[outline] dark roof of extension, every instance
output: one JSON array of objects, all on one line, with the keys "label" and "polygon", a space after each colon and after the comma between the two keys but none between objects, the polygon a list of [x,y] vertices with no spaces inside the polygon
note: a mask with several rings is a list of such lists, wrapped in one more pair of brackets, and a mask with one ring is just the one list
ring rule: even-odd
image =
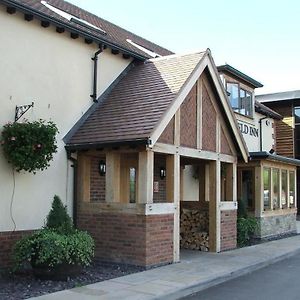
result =
[{"label": "dark roof of extension", "polygon": [[256,98],[259,102],[267,102],[282,101],[291,100],[300,99],[300,90],[296,90],[292,91],[289,91],[273,93],[260,95],[257,95]]},{"label": "dark roof of extension", "polygon": [[125,70],[117,80],[112,85],[105,94],[100,97],[98,103],[93,106],[73,128],[68,134],[65,139],[67,146],[73,148],[96,147],[113,143],[138,142],[143,142],[147,143],[150,136],[169,106],[176,98],[182,88],[204,56],[205,52],[182,55],[172,55],[149,60],[143,63],[137,64],[133,64],[129,70]]},{"label": "dark roof of extension", "polygon": [[255,111],[271,118],[279,120],[283,119],[282,115],[281,115],[268,107],[256,100],[255,101]]},{"label": "dark roof of extension", "polygon": [[271,153],[264,151],[260,152],[249,152],[250,158],[250,160],[265,159],[273,161],[283,162],[289,164],[297,166],[300,166],[300,160],[292,158],[285,157],[285,156],[278,155],[275,153],[271,154]]},{"label": "dark roof of extension", "polygon": [[263,84],[262,84],[254,79],[245,74],[231,66],[227,64],[216,67],[220,73],[221,72],[226,73],[226,72],[243,81],[247,83],[251,86],[255,88],[263,87]]},{"label": "dark roof of extension", "polygon": [[60,26],[65,28],[70,31],[78,33],[85,38],[89,38],[98,43],[102,43],[114,49],[119,50],[124,53],[127,53],[137,58],[143,59],[152,58],[148,54],[126,41],[128,39],[141,46],[162,56],[172,54],[172,52],[141,37],[107,21],[66,1],[60,0],[48,0],[47,3],[78,18],[84,20],[105,31],[105,34],[87,27],[80,25],[65,18],[56,13],[42,4],[41,1],[33,0],[0,0],[0,4],[2,3],[10,7],[14,7],[25,13],[29,13],[39,19],[48,21],[56,26]]}]

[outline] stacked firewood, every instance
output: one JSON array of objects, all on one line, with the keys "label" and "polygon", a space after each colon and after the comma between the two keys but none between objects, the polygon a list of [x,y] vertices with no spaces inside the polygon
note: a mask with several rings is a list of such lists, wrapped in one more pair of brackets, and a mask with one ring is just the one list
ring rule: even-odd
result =
[{"label": "stacked firewood", "polygon": [[207,251],[209,250],[208,220],[209,220],[208,212],[203,211],[186,209],[182,209],[180,221],[180,244],[182,248],[194,250]]}]

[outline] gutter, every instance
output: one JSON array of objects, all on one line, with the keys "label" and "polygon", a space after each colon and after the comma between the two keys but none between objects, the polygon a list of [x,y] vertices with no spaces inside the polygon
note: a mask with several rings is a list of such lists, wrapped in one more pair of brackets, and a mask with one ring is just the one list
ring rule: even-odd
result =
[{"label": "gutter", "polygon": [[249,153],[250,157],[250,160],[259,159],[268,159],[283,162],[293,165],[300,166],[300,160],[286,157],[284,156],[274,154],[264,151],[260,152],[251,152]]},{"label": "gutter", "polygon": [[91,39],[96,42],[102,44],[102,43],[110,47],[111,48],[118,50],[140,60],[144,61],[149,58],[145,56],[143,56],[135,52],[129,50],[118,45],[108,41],[105,39],[101,39],[80,29],[76,27],[74,27],[69,24],[51,17],[38,11],[28,7],[20,3],[17,3],[13,1],[9,0],[0,0],[0,3],[7,5],[5,6],[10,6],[14,7],[20,11],[27,13],[30,13],[39,18],[48,21],[54,25],[59,27],[63,27],[67,29],[72,32],[75,32],[84,37],[87,38]]},{"label": "gutter", "polygon": [[98,55],[103,52],[103,47],[101,43],[100,48],[97,52],[96,51],[93,58],[92,59],[94,62],[94,70],[93,87],[93,94],[90,95],[90,96],[93,100],[94,103],[98,102],[97,97],[97,77],[98,63],[97,65],[98,59]]},{"label": "gutter", "polygon": [[70,166],[74,168],[73,179],[73,211],[72,215],[74,227],[76,228],[77,226],[77,214],[78,216],[77,209],[78,202],[77,199],[77,180],[78,166],[77,159],[73,158],[70,151],[67,151],[67,159],[71,161],[74,164]]},{"label": "gutter", "polygon": [[260,119],[259,120],[260,134],[260,151],[262,151],[262,120],[268,119],[268,117],[264,117]]},{"label": "gutter", "polygon": [[67,144],[65,147],[66,150],[70,152],[70,151],[85,150],[98,149],[110,147],[111,148],[123,146],[136,146],[140,145],[149,146],[153,143],[151,141],[148,137],[143,139],[132,140],[116,141],[111,141],[100,143],[102,142],[96,143],[75,144]]}]

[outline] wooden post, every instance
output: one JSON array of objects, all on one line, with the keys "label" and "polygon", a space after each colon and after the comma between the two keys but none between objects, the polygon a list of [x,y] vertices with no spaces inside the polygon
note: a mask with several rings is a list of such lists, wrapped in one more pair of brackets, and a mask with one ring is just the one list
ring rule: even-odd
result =
[{"label": "wooden post", "polygon": [[226,196],[226,200],[231,201],[236,201],[236,164],[225,164],[226,168]]},{"label": "wooden post", "polygon": [[197,149],[201,149],[202,147],[202,79],[199,79],[197,82]]},{"label": "wooden post", "polygon": [[79,202],[89,202],[90,200],[90,157],[82,155],[79,155],[78,158],[78,198]]},{"label": "wooden post", "polygon": [[153,203],[153,186],[154,174],[153,176],[154,168],[154,152],[149,150],[147,151],[139,152],[138,173],[138,184],[137,199],[137,203]]},{"label": "wooden post", "polygon": [[167,180],[166,184],[167,192],[167,198],[168,202],[174,202],[175,209],[174,218],[173,242],[173,261],[177,263],[180,259],[180,245],[179,241],[180,231],[180,157],[178,153],[173,155],[168,155],[166,161],[167,165],[166,172]]},{"label": "wooden post", "polygon": [[238,164],[234,163],[232,165],[232,192],[233,190],[232,195],[232,199],[233,201],[237,201],[237,165]]},{"label": "wooden post", "polygon": [[174,145],[179,146],[180,146],[180,117],[181,119],[180,114],[180,108],[179,108],[176,113],[175,116],[174,134]]},{"label": "wooden post", "polygon": [[118,153],[112,153],[108,152],[106,156],[106,202],[120,202],[120,154]]},{"label": "wooden post", "polygon": [[256,166],[255,169],[255,217],[261,217],[264,209],[264,205],[263,188],[263,174],[262,176],[263,168],[260,166]]},{"label": "wooden post", "polygon": [[220,190],[221,178],[220,161],[219,160],[215,161],[211,161],[209,164],[210,176],[210,188],[209,211],[209,245],[210,251],[215,252],[219,252],[220,250],[221,239],[220,232],[221,219],[220,212],[220,202],[221,192]]}]

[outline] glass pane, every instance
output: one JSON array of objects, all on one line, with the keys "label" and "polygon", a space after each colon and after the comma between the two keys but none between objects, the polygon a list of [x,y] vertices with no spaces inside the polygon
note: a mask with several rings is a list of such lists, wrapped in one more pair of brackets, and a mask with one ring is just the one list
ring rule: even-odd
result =
[{"label": "glass pane", "polygon": [[280,201],[279,184],[280,186],[279,179],[279,169],[273,169],[272,173],[273,185],[272,189],[273,195],[273,209],[278,209],[280,206]]},{"label": "glass pane", "polygon": [[295,123],[295,124],[299,123],[300,125],[300,107],[295,107],[294,109]]},{"label": "glass pane", "polygon": [[227,92],[231,93],[230,94],[229,97],[231,106],[235,111],[239,111],[239,89],[238,84],[231,83],[227,83]]},{"label": "glass pane", "polygon": [[246,102],[248,103],[248,107],[247,114],[248,116],[252,116],[252,110],[253,106],[252,95],[250,92],[247,92],[246,95],[246,100],[247,98]]},{"label": "glass pane", "polygon": [[300,124],[298,125],[296,125],[295,128],[294,132],[295,134],[295,139],[300,140]]},{"label": "glass pane", "polygon": [[264,168],[263,172],[264,190],[264,209],[270,209],[270,194],[271,186],[270,182],[271,174],[271,169],[269,168]]},{"label": "glass pane", "polygon": [[240,98],[241,104],[240,113],[241,113],[247,116],[252,116],[252,95],[251,93],[246,91],[242,89],[240,89]]},{"label": "glass pane", "polygon": [[281,181],[282,181],[281,186],[281,198],[282,208],[286,208],[287,206],[287,172],[286,170],[282,170],[281,173],[281,178],[282,176]]},{"label": "glass pane", "polygon": [[129,196],[130,203],[135,203],[136,201],[136,169],[134,168],[130,168],[130,175],[129,179],[130,189],[129,191],[130,197]]},{"label": "glass pane", "polygon": [[247,208],[252,208],[254,207],[253,190],[253,171],[251,170],[243,170],[242,173],[242,186],[241,197],[244,204],[246,204]]},{"label": "glass pane", "polygon": [[289,199],[290,207],[295,207],[295,173],[294,171],[290,171],[289,174]]},{"label": "glass pane", "polygon": [[300,158],[300,124],[299,124],[295,126],[294,132],[295,142],[294,140],[295,154],[295,158]]}]

